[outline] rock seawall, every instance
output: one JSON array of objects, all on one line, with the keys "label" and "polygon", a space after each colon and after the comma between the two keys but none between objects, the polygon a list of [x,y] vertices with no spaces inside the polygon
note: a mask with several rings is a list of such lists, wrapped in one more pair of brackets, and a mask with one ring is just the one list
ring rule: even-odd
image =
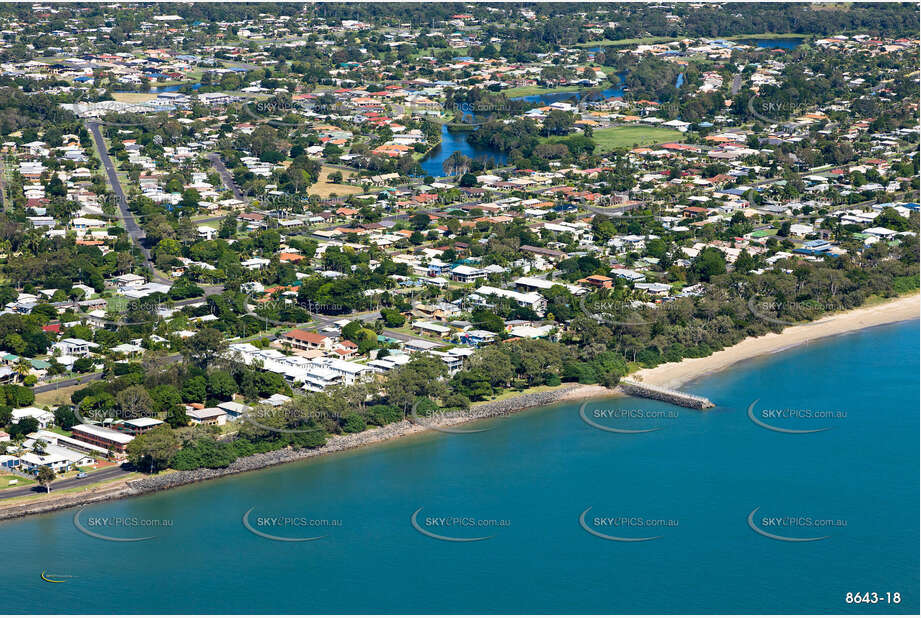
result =
[{"label": "rock seawall", "polygon": [[434,427],[457,425],[476,420],[503,416],[525,409],[552,404],[563,399],[579,387],[575,386],[541,393],[529,393],[503,400],[480,404],[452,418],[426,419],[423,425],[406,420],[354,434],[331,436],[326,445],[313,449],[284,449],[239,458],[226,468],[214,469],[199,469],[191,471],[179,471],[132,481],[128,484],[139,493],[146,493],[202,481],[302,460],[331,453],[335,453],[418,433]]},{"label": "rock seawall", "polygon": [[325,446],[313,449],[285,449],[241,457],[225,468],[179,471],[128,481],[116,487],[102,488],[81,493],[54,495],[53,489],[47,500],[0,507],[0,520],[15,518],[99,502],[141,495],[199,482],[284,464],[382,442],[422,432],[437,427],[456,425],[476,420],[508,415],[526,409],[544,406],[580,396],[584,397],[613,395],[613,391],[580,385],[571,385],[551,391],[523,394],[502,400],[479,404],[451,418],[425,419],[426,426],[406,420],[354,434],[331,436]]}]

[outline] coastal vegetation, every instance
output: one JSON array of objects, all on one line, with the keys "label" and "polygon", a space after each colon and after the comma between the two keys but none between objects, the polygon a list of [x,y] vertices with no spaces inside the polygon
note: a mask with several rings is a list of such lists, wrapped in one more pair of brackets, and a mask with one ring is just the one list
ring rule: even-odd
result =
[{"label": "coastal vegetation", "polygon": [[[176,48],[149,41],[165,57],[145,60],[132,42],[133,17],[102,39],[78,39],[89,57],[132,58],[118,74],[98,70],[66,79],[65,57],[50,38],[32,30],[0,50],[4,62],[32,63],[0,79],[0,127],[5,137],[0,240],[0,343],[10,369],[0,392],[0,422],[17,441],[37,431],[33,418],[12,422],[12,410],[35,403],[34,384],[67,379],[74,391],[53,416],[63,432],[85,417],[156,418],[166,424],[132,440],[128,458],[140,470],[221,468],[243,456],[291,447],[319,447],[332,435],[354,434],[442,406],[459,408],[522,391],[568,383],[614,385],[632,370],[707,355],[759,334],[918,289],[916,49],[896,37],[915,36],[912,7],[855,5],[847,11],[765,5],[739,7],[739,14],[711,7],[674,6],[667,12],[620,4],[591,13],[556,5],[497,10],[459,5],[327,7],[318,30],[283,45],[234,30],[219,33],[222,42],[240,49],[211,48],[217,33],[200,27],[211,19],[260,16],[253,6],[182,6],[175,9],[193,34]],[[367,381],[311,392],[299,380],[229,356],[228,341],[292,352],[283,334],[293,327],[335,332],[328,360],[356,359],[368,375],[372,362],[410,354]],[[114,104],[173,100],[149,113],[129,110],[105,115],[97,144],[72,103]],[[193,405],[212,407],[233,400],[255,407],[251,417],[222,428],[189,424]],[[412,335],[447,351],[456,343],[468,349],[452,366],[409,350],[399,339]],[[750,38],[763,32],[809,40],[786,51],[713,39]],[[445,337],[421,336],[414,321],[445,308]],[[156,66],[176,64],[162,82],[182,86],[161,98],[150,91]],[[284,6],[264,9],[303,26],[317,17]],[[65,338],[93,345],[80,359],[62,352]],[[121,74],[137,74],[139,94],[121,94]],[[0,16],[42,20],[26,8],[2,7]],[[106,7],[90,7],[77,18],[104,20]],[[110,179],[100,166],[110,155],[116,170]],[[821,36],[861,32],[823,45]],[[405,19],[419,11],[432,29]],[[346,16],[355,29],[327,27]],[[282,395],[293,399],[277,407],[263,402]],[[35,67],[25,39],[44,60]],[[678,142],[667,149],[635,149],[665,142]],[[155,11],[144,5],[135,16],[142,21]],[[407,22],[412,37],[392,37]],[[516,282],[536,275],[550,285]],[[450,275],[462,266],[482,273]],[[674,41],[651,50],[638,45]]]},{"label": "coastal vegetation", "polygon": [[[705,252],[686,269],[670,267],[669,275],[710,284],[701,295],[679,299],[657,309],[629,309],[629,288],[622,283],[580,302],[561,286],[553,287],[548,295],[555,318],[572,326],[559,342],[536,340],[513,340],[477,350],[462,370],[450,377],[442,361],[420,356],[380,381],[337,387],[321,393],[302,394],[280,407],[258,407],[253,416],[257,423],[242,422],[236,435],[230,437],[205,427],[184,428],[179,418],[150,438],[144,436],[132,442],[131,459],[135,464],[184,469],[227,466],[240,456],[288,447],[313,448],[324,444],[328,435],[353,433],[405,419],[412,407],[424,399],[446,407],[465,407],[511,391],[566,382],[615,386],[631,367],[654,367],[662,363],[704,357],[751,337],[781,331],[785,325],[818,319],[828,313],[860,307],[871,296],[889,297],[919,289],[917,246],[890,247],[881,244],[863,253],[833,258],[814,264],[780,261],[760,274],[752,272],[765,266],[760,259],[743,253],[730,273],[721,252]],[[167,371],[130,374],[75,395],[74,402],[82,408],[91,392],[99,391],[91,405],[112,405],[117,398],[106,391],[118,392],[128,382],[151,384],[151,404],[159,409],[185,401],[217,400],[239,390],[251,398],[286,389],[283,382],[260,386],[267,375],[214,357],[204,369],[196,369],[193,354],[184,365],[173,365]],[[520,310],[507,307],[479,314],[476,318],[505,338],[499,319],[490,327],[490,316],[509,317]],[[583,264],[573,275],[610,272],[598,264]],[[163,455],[163,436],[176,432],[171,456]],[[663,253],[666,264],[671,247],[666,244]],[[590,308],[600,305],[605,307],[599,315]]]}]

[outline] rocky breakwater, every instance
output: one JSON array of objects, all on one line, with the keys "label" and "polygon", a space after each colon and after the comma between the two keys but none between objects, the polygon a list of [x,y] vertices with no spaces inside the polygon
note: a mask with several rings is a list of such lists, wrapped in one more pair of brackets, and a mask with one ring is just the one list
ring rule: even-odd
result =
[{"label": "rocky breakwater", "polygon": [[632,380],[624,379],[620,383],[620,390],[628,395],[662,401],[683,407],[702,410],[716,406],[707,398],[674,390],[643,383]]}]

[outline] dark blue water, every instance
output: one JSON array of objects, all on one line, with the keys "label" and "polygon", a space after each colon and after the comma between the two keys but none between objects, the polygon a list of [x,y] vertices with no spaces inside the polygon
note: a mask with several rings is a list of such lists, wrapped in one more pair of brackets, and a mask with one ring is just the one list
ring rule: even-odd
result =
[{"label": "dark blue water", "polygon": [[[716,409],[701,413],[629,397],[598,403],[586,409],[641,410],[678,415],[653,421],[604,421],[612,426],[637,428],[650,422],[660,431],[626,436],[593,429],[580,419],[577,405],[566,405],[483,422],[486,432],[469,435],[428,434],[390,444],[125,501],[90,506],[80,516],[85,527],[93,516],[173,520],[170,528],[139,527],[110,531],[113,536],[157,535],[153,541],[109,543],[77,532],[69,511],[0,524],[0,538],[8,560],[5,611],[12,613],[244,613],[490,613],[540,612],[613,613],[918,613],[918,418],[918,322],[872,329],[819,342],[751,362],[686,387],[717,402]],[[802,436],[767,431],[749,420],[745,410],[757,398],[758,407],[845,411],[848,417],[830,422],[832,430]],[[758,506],[761,515],[791,515],[843,519],[847,525],[821,530],[829,539],[792,544],[760,536],[748,528],[747,515]],[[280,536],[328,535],[314,542],[288,543],[259,538],[242,527],[241,515],[255,506],[254,515],[339,519],[341,527],[270,529]],[[673,520],[678,525],[651,529],[595,525],[594,516]],[[901,605],[847,605],[847,592],[900,592]],[[581,529],[577,518],[590,506],[589,527],[614,536],[660,536],[656,541],[626,543],[599,538]],[[494,536],[481,542],[455,543],[426,537],[411,526],[410,515],[421,507],[421,528],[451,537]],[[498,520],[487,526],[444,528],[424,519],[433,516]],[[41,571],[74,577],[59,585],[41,582]],[[770,529],[782,535],[810,536],[811,528]]]},{"label": "dark blue water", "polygon": [[[173,85],[158,87],[152,87],[146,92],[155,93],[178,92],[184,84],[181,85],[177,84]],[[196,83],[189,86],[192,90],[197,90],[201,87],[201,83]],[[120,92],[117,94],[145,94],[147,93],[138,91],[136,92]]]},{"label": "dark blue water", "polygon": [[443,166],[444,161],[450,157],[456,151],[472,159],[483,157],[491,157],[499,164],[504,164],[507,159],[507,155],[495,149],[476,147],[468,143],[467,139],[471,132],[466,131],[450,131],[446,125],[442,125],[441,134],[441,144],[430,152],[420,163],[426,175],[431,175],[436,177],[446,175]]},{"label": "dark blue water", "polygon": [[752,44],[762,48],[791,50],[794,49],[803,43],[805,39],[799,38],[784,38],[780,39],[763,39],[741,40],[737,42],[751,45]]}]

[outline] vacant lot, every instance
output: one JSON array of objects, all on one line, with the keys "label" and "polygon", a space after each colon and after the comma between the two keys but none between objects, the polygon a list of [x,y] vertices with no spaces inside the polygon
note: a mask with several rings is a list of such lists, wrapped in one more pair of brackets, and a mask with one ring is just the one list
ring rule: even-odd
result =
[{"label": "vacant lot", "polygon": [[596,152],[606,152],[618,148],[629,148],[678,140],[683,135],[679,131],[657,127],[633,126],[626,126],[622,127],[613,127],[595,130],[592,137],[597,146]]},{"label": "vacant lot", "polygon": [[81,384],[44,392],[36,394],[34,405],[39,406],[43,406],[72,405],[71,396],[76,391],[86,387],[87,384]]},{"label": "vacant lot", "polygon": [[322,166],[319,181],[310,187],[309,192],[310,195],[316,195],[322,198],[326,198],[334,194],[338,196],[346,196],[363,192],[361,187],[327,182],[329,175],[337,171],[341,172],[344,180],[353,176],[355,172],[340,170],[327,166]]},{"label": "vacant lot", "polygon": [[115,101],[129,103],[143,103],[151,101],[157,98],[156,93],[138,93],[124,92],[120,93],[116,92],[111,94]]}]

